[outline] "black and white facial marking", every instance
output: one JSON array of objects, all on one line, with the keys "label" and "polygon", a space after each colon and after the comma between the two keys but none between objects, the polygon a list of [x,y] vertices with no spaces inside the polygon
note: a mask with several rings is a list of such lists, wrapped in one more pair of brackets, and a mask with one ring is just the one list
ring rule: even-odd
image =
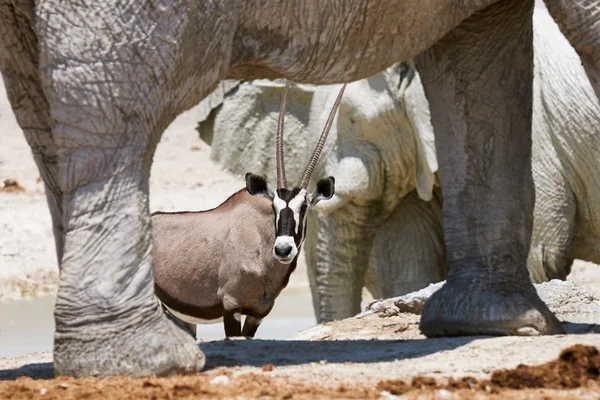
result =
[{"label": "black and white facial marking", "polygon": [[306,231],[306,218],[309,201],[307,191],[302,188],[294,188],[290,190],[284,188],[277,190],[273,199],[273,206],[276,217],[275,224],[277,235],[273,251],[274,257],[283,263],[290,263],[297,255],[300,247],[303,243]]},{"label": "black and white facial marking", "polygon": [[281,188],[274,191],[268,187],[264,178],[248,173],[246,177],[247,188],[250,194],[268,196],[273,202],[273,207],[275,214],[275,227],[277,235],[273,249],[273,254],[281,263],[288,264],[292,262],[297,255],[306,235],[306,221],[308,208],[313,206],[321,200],[330,199],[334,193],[335,181],[333,177],[324,178],[318,181],[315,191],[309,194],[305,188],[297,187],[291,189]]}]

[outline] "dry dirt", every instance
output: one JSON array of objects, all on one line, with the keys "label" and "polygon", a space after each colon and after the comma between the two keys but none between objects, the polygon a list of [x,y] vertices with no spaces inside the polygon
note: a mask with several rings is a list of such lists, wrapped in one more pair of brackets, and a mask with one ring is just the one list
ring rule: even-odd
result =
[{"label": "dry dirt", "polygon": [[[123,398],[129,396],[149,398],[288,398],[289,393],[295,398],[393,398],[398,395],[404,398],[514,398],[551,399],[600,398],[598,377],[599,359],[597,349],[600,345],[600,327],[593,324],[563,324],[568,334],[542,337],[471,337],[426,339],[418,329],[419,315],[402,313],[384,318],[374,314],[338,321],[307,329],[289,340],[224,340],[201,342],[200,347],[205,352],[208,362],[204,372],[193,376],[143,379],[115,378],[110,380],[53,378],[51,355],[46,353],[28,355],[0,361],[0,398],[8,398],[8,392],[20,399],[55,395],[59,398]],[[544,368],[527,366],[545,364]],[[562,351],[575,346],[574,350]]]},{"label": "dry dirt", "polygon": [[17,181],[10,179],[5,179],[3,183],[3,185],[0,189],[1,192],[8,193],[13,193],[24,192],[25,190]]},{"label": "dry dirt", "polygon": [[36,398],[51,399],[118,399],[141,398],[162,399],[213,398],[218,399],[245,398],[296,399],[376,399],[387,398],[430,399],[597,399],[600,395],[599,377],[600,371],[600,357],[597,347],[577,345],[563,350],[557,360],[535,366],[520,365],[515,368],[495,371],[488,380],[468,376],[460,378],[438,379],[420,376],[407,380],[381,380],[375,383],[354,382],[335,385],[319,385],[294,378],[284,378],[272,375],[275,368],[271,365],[264,365],[259,372],[239,374],[224,368],[214,369],[205,373],[187,376],[176,376],[164,378],[151,377],[135,379],[124,377],[105,379],[88,378],[80,379],[60,377],[48,380],[21,377],[13,381],[0,382],[0,399],[32,399]]}]

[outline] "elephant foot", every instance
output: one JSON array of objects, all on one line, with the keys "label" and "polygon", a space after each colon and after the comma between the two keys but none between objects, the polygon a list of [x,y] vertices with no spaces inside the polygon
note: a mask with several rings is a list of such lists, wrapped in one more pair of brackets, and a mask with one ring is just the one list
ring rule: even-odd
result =
[{"label": "elephant foot", "polygon": [[507,288],[505,284],[491,283],[487,285],[478,284],[477,288],[470,287],[455,280],[447,282],[441,289],[434,293],[424,306],[420,326],[422,333],[428,337],[486,335],[508,335],[531,336],[547,334],[559,334],[564,333],[560,322],[538,296],[533,286],[528,282],[512,288]]},{"label": "elephant foot", "polygon": [[205,357],[190,334],[169,320],[163,312],[157,307],[148,319],[147,315],[139,319],[139,325],[119,326],[115,322],[96,325],[87,324],[79,329],[71,326],[68,332],[60,331],[58,325],[55,336],[54,353],[54,370],[56,376],[85,377],[89,376],[104,377],[123,375],[134,377],[156,375],[162,376],[174,374],[200,371],[205,366]]}]

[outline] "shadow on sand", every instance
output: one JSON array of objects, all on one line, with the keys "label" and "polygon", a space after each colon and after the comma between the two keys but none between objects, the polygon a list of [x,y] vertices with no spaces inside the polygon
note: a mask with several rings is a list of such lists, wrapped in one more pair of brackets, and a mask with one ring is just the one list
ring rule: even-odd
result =
[{"label": "shadow on sand", "polygon": [[[198,344],[208,359],[204,371],[220,367],[245,366],[261,367],[266,364],[277,366],[286,366],[315,363],[325,360],[329,363],[371,363],[420,358],[435,353],[457,349],[475,340],[490,338],[482,336],[402,340],[342,340],[320,341],[285,340],[226,340],[206,342]],[[18,368],[0,371],[0,381],[13,380],[19,377],[30,377],[36,379],[50,379],[54,377],[52,362],[28,364]],[[592,323],[572,323],[564,322],[563,326],[567,334],[577,334],[600,333],[600,325]]]},{"label": "shadow on sand", "polygon": [[398,360],[422,357],[433,353],[455,349],[475,340],[485,337],[471,337],[444,338],[411,340],[347,340],[325,341],[261,340],[229,340],[209,342],[200,344],[202,350],[207,356],[206,370],[224,366],[251,366],[260,367],[266,364],[271,364],[275,366],[284,366],[316,363],[325,360],[329,363],[365,363],[388,362]]},{"label": "shadow on sand", "polygon": [[[481,337],[462,337],[458,338],[449,338],[414,340],[356,340],[322,341],[266,340],[224,340],[199,343],[201,350],[206,354],[207,362],[204,371],[220,367],[243,366],[251,366],[260,367],[266,364],[271,364],[275,366],[283,366],[305,364],[325,360],[329,363],[372,363],[422,357],[435,352],[455,349]],[[15,369],[0,371],[0,381],[13,380],[19,377],[28,377],[36,379],[50,379],[54,377],[52,362],[46,363],[32,363]]]},{"label": "shadow on sand", "polygon": [[50,362],[43,363],[34,363],[28,364],[18,368],[0,371],[0,381],[14,380],[20,377],[29,377],[35,379],[50,379],[54,378],[53,364]]}]

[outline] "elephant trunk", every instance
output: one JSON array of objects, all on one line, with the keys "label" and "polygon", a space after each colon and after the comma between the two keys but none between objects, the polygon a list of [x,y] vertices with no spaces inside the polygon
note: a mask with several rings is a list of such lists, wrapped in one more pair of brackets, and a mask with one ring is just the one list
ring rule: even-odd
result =
[{"label": "elephant trunk", "polygon": [[365,280],[365,275],[368,265],[374,234],[379,221],[378,213],[379,207],[356,206],[351,204],[331,214],[317,216],[318,222],[318,238],[316,242],[316,265],[310,265],[307,261],[307,268],[314,271],[314,282],[317,294],[316,305],[316,315],[319,323],[346,318],[355,315],[361,311],[361,295]]}]

